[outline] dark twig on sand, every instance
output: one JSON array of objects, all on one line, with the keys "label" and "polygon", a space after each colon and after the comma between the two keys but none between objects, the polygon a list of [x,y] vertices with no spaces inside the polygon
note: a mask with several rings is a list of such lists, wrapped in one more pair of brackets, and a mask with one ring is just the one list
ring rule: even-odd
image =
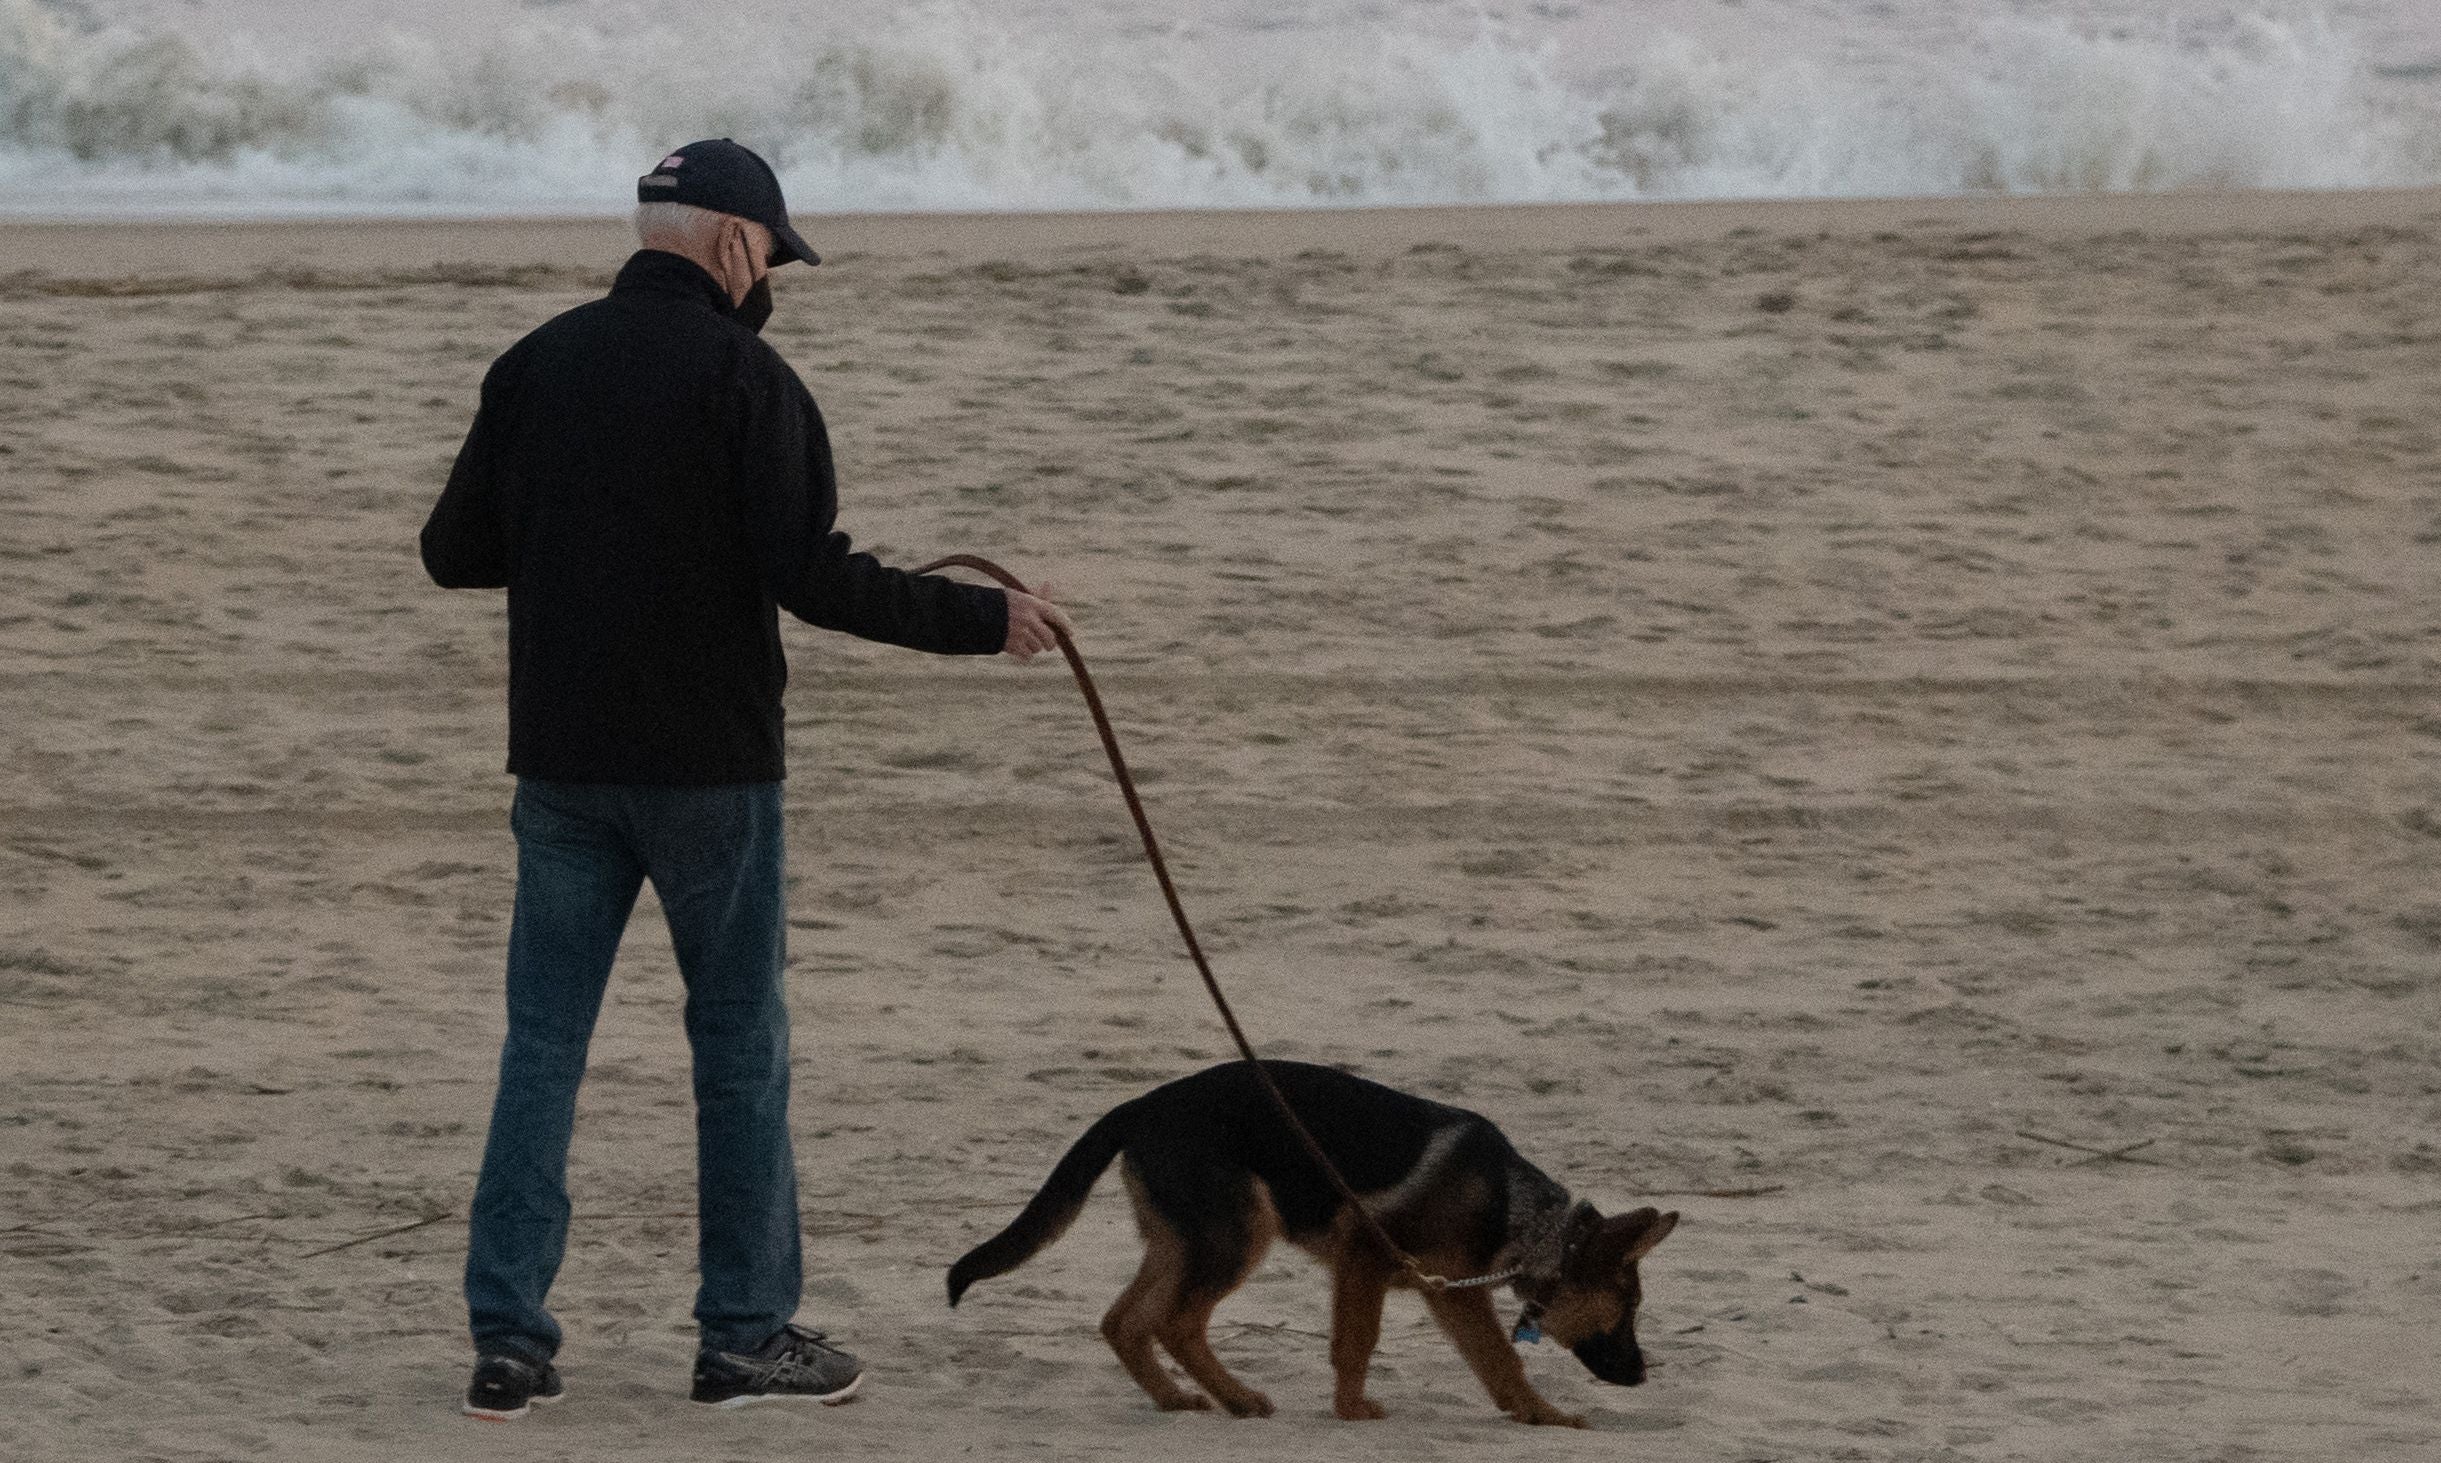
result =
[{"label": "dark twig on sand", "polygon": [[1288,1335],[1317,1340],[1331,1340],[1327,1334],[1299,1328],[1283,1322],[1262,1322],[1237,1320],[1223,1323],[1243,1332],[1257,1332],[1276,1335]]},{"label": "dark twig on sand", "polygon": [[[895,1221],[895,1216],[862,1213],[853,1211],[831,1211],[832,1215],[851,1222],[827,1224],[810,1221],[803,1227],[807,1237],[866,1233]],[[697,1221],[700,1217],[694,1210],[684,1211],[616,1211],[600,1213],[578,1213],[571,1216],[571,1224],[617,1221]]]},{"label": "dark twig on sand", "polygon": [[72,854],[34,843],[12,841],[4,845],[11,850],[27,856],[71,864],[90,870],[106,866],[106,861],[98,859],[91,855]]},{"label": "dark twig on sand", "polygon": [[453,1217],[450,1212],[444,1211],[410,1223],[312,1251],[298,1258],[310,1259],[418,1230]]},{"label": "dark twig on sand", "polygon": [[2117,1161],[2165,1167],[2156,1160],[2129,1156],[2152,1145],[2157,1139],[2148,1138],[2116,1148],[2104,1149],[2050,1137],[2029,1131],[2019,1130],[2014,1135],[2024,1139],[2080,1152],[2089,1155],[2087,1161]]}]

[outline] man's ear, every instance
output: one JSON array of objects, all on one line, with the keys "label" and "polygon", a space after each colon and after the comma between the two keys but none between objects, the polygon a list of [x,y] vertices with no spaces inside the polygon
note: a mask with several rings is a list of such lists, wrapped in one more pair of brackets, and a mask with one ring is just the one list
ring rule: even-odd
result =
[{"label": "man's ear", "polygon": [[746,220],[725,215],[720,222],[716,250],[723,277],[721,282],[734,304],[741,302],[756,278],[752,239]]}]

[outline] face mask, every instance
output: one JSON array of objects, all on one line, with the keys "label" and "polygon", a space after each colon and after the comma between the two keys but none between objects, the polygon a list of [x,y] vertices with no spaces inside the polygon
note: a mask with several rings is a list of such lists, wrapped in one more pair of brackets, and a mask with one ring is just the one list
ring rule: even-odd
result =
[{"label": "face mask", "polygon": [[750,331],[760,334],[773,311],[773,300],[769,276],[765,275],[754,283],[735,308],[733,318]]}]

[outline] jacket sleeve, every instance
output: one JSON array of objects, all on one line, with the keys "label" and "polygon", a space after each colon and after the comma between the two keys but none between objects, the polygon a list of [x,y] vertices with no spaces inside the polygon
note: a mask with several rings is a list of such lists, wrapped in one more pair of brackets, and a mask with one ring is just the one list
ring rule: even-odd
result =
[{"label": "jacket sleeve", "polygon": [[507,410],[503,358],[487,373],[476,418],[458,454],[443,491],[423,529],[420,542],[422,562],[435,583],[446,588],[500,588],[508,585],[512,565],[500,443]]},{"label": "jacket sleeve", "polygon": [[838,495],[827,433],[814,400],[783,362],[768,355],[755,362],[742,393],[740,459],[746,530],[755,560],[776,603],[805,622],[865,639],[940,654],[994,654],[1005,645],[1007,598],[1001,590],[897,569],[853,548],[848,534],[834,530]]}]

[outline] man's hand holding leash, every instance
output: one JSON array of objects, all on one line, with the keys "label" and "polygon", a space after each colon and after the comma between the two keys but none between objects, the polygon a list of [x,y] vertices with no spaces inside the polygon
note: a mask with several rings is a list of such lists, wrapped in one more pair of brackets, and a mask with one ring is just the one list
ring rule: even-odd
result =
[{"label": "man's hand holding leash", "polygon": [[1022,663],[1038,653],[1057,649],[1059,633],[1064,632],[1073,637],[1076,628],[1064,611],[1051,601],[1055,588],[1047,583],[1040,586],[1039,595],[1008,589],[1008,627],[1003,652]]}]

